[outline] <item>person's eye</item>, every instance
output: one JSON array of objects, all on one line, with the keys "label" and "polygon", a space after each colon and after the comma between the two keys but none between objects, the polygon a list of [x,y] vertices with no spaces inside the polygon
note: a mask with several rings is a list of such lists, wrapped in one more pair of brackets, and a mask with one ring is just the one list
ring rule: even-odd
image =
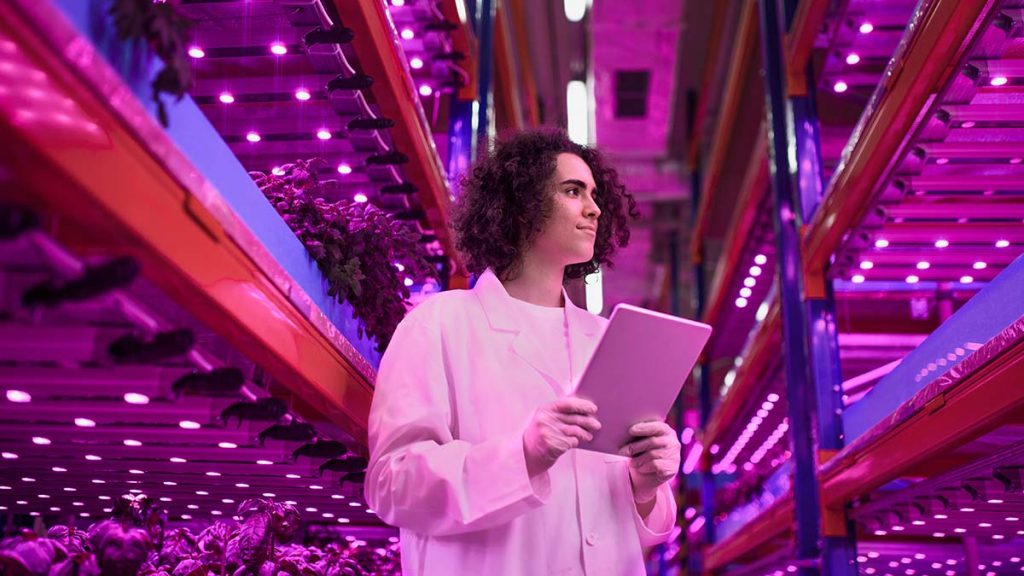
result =
[{"label": "person's eye", "polygon": [[566,190],[566,193],[570,195],[571,196],[578,196],[580,192],[578,188],[570,188]]}]

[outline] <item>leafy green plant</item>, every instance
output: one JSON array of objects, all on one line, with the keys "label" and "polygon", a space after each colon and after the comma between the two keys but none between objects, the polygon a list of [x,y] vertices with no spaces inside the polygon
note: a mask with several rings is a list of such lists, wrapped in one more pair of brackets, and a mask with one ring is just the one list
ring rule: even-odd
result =
[{"label": "leafy green plant", "polygon": [[395,220],[391,215],[370,204],[347,201],[329,202],[323,199],[322,186],[316,174],[317,168],[327,165],[320,159],[294,162],[281,168],[281,175],[257,173],[251,174],[267,198],[304,245],[326,278],[329,294],[339,301],[348,301],[354,309],[354,315],[360,322],[360,337],[365,333],[376,341],[378,350],[384,351],[395,329],[405,314],[410,292],[403,282],[407,275],[422,278],[434,276],[434,271],[425,258],[426,254],[418,242],[420,235],[403,222]]},{"label": "leafy green plant", "polygon": [[149,0],[112,0],[110,11],[120,39],[147,42],[165,64],[152,82],[152,98],[157,107],[158,119],[165,128],[169,125],[166,108],[159,93],[168,93],[180,100],[193,85],[191,64],[186,54],[186,48],[192,26],[191,22],[176,12],[170,2]]}]

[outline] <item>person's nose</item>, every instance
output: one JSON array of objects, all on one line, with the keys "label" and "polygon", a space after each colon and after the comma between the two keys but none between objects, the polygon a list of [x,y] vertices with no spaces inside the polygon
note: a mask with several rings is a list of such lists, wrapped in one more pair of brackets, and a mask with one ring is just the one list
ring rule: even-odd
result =
[{"label": "person's nose", "polygon": [[587,196],[584,208],[584,214],[586,218],[595,220],[599,218],[601,211],[599,207],[592,197]]}]

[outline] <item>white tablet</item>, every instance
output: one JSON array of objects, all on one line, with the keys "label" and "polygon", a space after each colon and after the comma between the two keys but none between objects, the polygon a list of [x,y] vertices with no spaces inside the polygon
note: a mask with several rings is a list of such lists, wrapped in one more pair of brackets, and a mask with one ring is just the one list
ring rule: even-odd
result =
[{"label": "white tablet", "polygon": [[608,326],[580,378],[574,395],[594,402],[598,407],[597,417],[603,425],[591,442],[581,444],[578,448],[614,454],[631,439],[627,429],[635,423],[650,420],[663,421],[680,392],[712,331],[709,325],[620,303],[612,312]]}]

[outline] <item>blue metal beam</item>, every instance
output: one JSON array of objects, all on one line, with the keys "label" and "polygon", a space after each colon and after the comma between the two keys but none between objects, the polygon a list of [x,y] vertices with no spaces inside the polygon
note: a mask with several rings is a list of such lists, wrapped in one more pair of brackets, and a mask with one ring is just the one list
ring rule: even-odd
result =
[{"label": "blue metal beam", "polygon": [[814,389],[807,373],[807,353],[805,347],[801,273],[802,268],[797,213],[788,165],[787,109],[789,105],[786,93],[782,17],[778,0],[759,0],[762,49],[765,72],[764,80],[769,122],[769,162],[776,215],[775,224],[778,253],[778,272],[783,330],[784,361],[792,453],[795,466],[793,484],[796,519],[795,564],[801,576],[817,576],[819,572],[819,535],[820,517],[819,490],[816,477],[817,467],[813,442]]},{"label": "blue metal beam", "polygon": [[477,146],[485,146],[484,153],[492,135],[490,129],[493,107],[492,86],[493,70],[495,62],[494,53],[494,25],[497,0],[480,0],[478,7],[477,19],[478,19],[477,35],[479,46],[478,98],[479,102],[476,127],[477,133]]},{"label": "blue metal beam", "polygon": [[[826,282],[823,298],[808,298],[806,304],[806,336],[812,385],[815,392],[818,451],[838,451],[844,446],[842,382],[834,298],[831,283]],[[800,72],[805,75],[806,95],[790,96],[791,132],[795,137],[796,163],[789,168],[797,193],[800,209],[797,215],[800,223],[809,222],[823,199],[825,188],[821,155],[820,125],[816,105],[816,87],[811,66]],[[829,535],[832,531],[827,529],[821,539],[821,570],[826,576],[856,576],[858,572],[855,532],[852,523],[844,512],[845,535]],[[794,0],[785,0],[787,29],[791,27],[798,2]]]}]

